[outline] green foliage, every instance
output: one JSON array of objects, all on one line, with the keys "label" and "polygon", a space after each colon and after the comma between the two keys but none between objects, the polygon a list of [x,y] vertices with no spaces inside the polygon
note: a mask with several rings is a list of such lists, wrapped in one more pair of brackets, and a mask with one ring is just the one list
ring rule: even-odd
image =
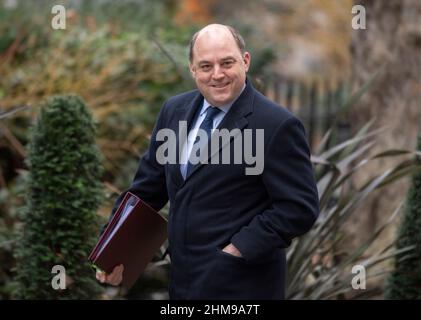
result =
[{"label": "green foliage", "polygon": [[[20,105],[37,105],[39,101],[46,97],[64,92],[74,92],[83,97],[99,122],[98,133],[98,143],[104,156],[104,166],[108,174],[107,179],[112,180],[118,176],[125,159],[138,156],[148,143],[148,136],[158,112],[164,100],[187,89],[186,82],[178,67],[160,50],[155,42],[163,43],[166,50],[170,52],[177,61],[187,60],[187,47],[178,42],[182,36],[187,44],[188,34],[179,35],[174,41],[175,33],[154,31],[154,36],[143,27],[136,30],[124,30],[107,24],[99,25],[90,30],[82,24],[71,25],[65,32],[46,30],[32,22],[34,29],[43,31],[32,35],[30,40],[24,32],[14,31],[15,39],[20,44],[8,64],[3,65],[0,80],[0,98],[4,97],[1,105],[7,110]],[[21,112],[7,119],[10,130],[24,144],[27,134],[27,120],[30,116],[29,112]],[[23,52],[31,52],[25,56]],[[26,49],[21,52],[21,47]],[[187,65],[182,67],[187,70]]]},{"label": "green foliage", "polygon": [[[421,170],[413,175],[411,187],[408,192],[406,203],[404,216],[398,231],[396,242],[396,247],[399,249],[410,246],[414,246],[415,250],[409,255],[401,254],[395,257],[395,269],[389,278],[386,293],[386,297],[390,299],[412,299],[417,300],[421,299]],[[417,150],[421,151],[421,135],[418,137]],[[421,158],[419,155],[416,160],[421,166]]]},{"label": "green foliage", "polygon": [[[33,129],[28,155],[28,163],[29,171],[27,205],[23,218],[24,226],[17,253],[16,295],[21,298],[42,299],[94,299],[100,290],[86,257],[96,242],[97,230],[96,212],[102,199],[100,154],[95,144],[95,128],[90,114],[82,100],[76,96],[57,96],[51,98],[42,106],[39,118]],[[53,275],[51,271],[54,265],[61,265],[66,268],[67,284],[66,290],[54,290],[51,285]]]},{"label": "green foliage", "polygon": [[[20,0],[15,8],[0,7],[0,54],[4,58],[0,67],[0,95],[2,114],[1,122],[19,144],[6,139],[6,135],[0,135],[0,169],[7,186],[0,191],[0,299],[11,298],[11,280],[14,275],[12,271],[16,264],[13,254],[17,245],[15,234],[21,233],[17,212],[24,201],[21,189],[21,176],[16,175],[26,169],[21,163],[26,158],[25,147],[29,139],[29,128],[33,117],[38,111],[39,102],[50,96],[72,91],[83,97],[98,123],[97,142],[103,156],[101,160],[105,170],[102,180],[118,188],[123,188],[132,177],[133,171],[125,168],[138,162],[138,158],[148,144],[150,131],[164,100],[173,95],[191,88],[179,72],[180,67],[169,60],[156,43],[161,43],[177,62],[183,61],[182,68],[187,69],[187,43],[192,32],[189,26],[178,27],[172,24],[173,0],[155,1],[151,0],[139,1],[124,0],[117,2],[111,0],[74,2],[64,3],[68,16],[66,30],[52,30],[51,25],[51,7],[59,3],[49,0],[42,0],[34,2]],[[111,198],[103,203],[102,212],[107,212],[112,204]],[[6,113],[18,109],[17,113]],[[29,106],[20,110],[19,106]],[[52,278],[49,268],[48,277]]]},{"label": "green foliage", "polygon": [[413,248],[403,243],[399,248],[393,249],[393,243],[387,244],[376,252],[367,254],[367,250],[373,247],[383,230],[391,224],[399,212],[399,208],[390,213],[391,217],[374,231],[370,237],[351,252],[345,252],[341,249],[346,233],[346,225],[352,215],[357,213],[360,206],[375,192],[383,187],[392,183],[414,171],[420,169],[420,165],[409,159],[404,159],[393,167],[383,172],[373,173],[361,185],[355,186],[352,178],[363,169],[369,162],[382,160],[386,158],[401,156],[411,156],[415,152],[406,150],[387,150],[370,157],[365,157],[366,152],[374,146],[373,138],[383,130],[368,131],[374,122],[370,122],[353,137],[341,143],[326,150],[325,148],[330,132],[326,135],[312,157],[312,161],[316,166],[316,172],[320,201],[320,216],[312,230],[302,237],[295,240],[288,251],[288,275],[287,298],[292,299],[314,299],[369,298],[382,292],[378,287],[365,288],[358,296],[351,285],[353,277],[352,266],[361,265],[365,267],[367,280],[386,274],[386,270],[378,273],[374,271],[379,264],[400,254],[410,252]]},{"label": "green foliage", "polygon": [[26,171],[22,171],[20,175],[15,179],[15,183],[9,188],[0,189],[0,274],[0,300],[10,299],[11,295],[11,289],[10,284],[14,275],[12,270],[15,266],[15,258],[13,254],[16,249],[17,242],[16,240],[19,230],[19,217],[25,202],[24,199],[27,177],[28,175]]}]

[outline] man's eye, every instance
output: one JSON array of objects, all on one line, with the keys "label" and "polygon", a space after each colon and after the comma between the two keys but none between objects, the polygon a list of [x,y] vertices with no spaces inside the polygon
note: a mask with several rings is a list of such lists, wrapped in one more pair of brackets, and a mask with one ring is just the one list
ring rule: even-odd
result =
[{"label": "man's eye", "polygon": [[200,66],[201,70],[206,71],[210,69],[210,65],[202,65]]},{"label": "man's eye", "polygon": [[233,62],[234,61],[226,61],[225,63],[224,61],[222,65],[225,67],[229,67],[232,66]]}]

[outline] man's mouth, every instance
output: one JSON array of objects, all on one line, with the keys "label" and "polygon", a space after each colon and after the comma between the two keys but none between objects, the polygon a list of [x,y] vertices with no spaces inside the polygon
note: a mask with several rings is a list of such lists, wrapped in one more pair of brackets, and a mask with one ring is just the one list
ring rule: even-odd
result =
[{"label": "man's mouth", "polygon": [[223,84],[210,85],[214,88],[220,89],[222,88],[226,88],[224,87],[228,86],[229,83],[221,83]]}]

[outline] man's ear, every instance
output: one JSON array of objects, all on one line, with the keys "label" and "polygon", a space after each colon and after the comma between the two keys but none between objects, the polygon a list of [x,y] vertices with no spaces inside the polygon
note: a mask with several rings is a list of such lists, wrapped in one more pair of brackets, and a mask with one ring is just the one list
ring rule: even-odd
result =
[{"label": "man's ear", "polygon": [[250,66],[251,60],[251,56],[249,52],[245,52],[243,56],[243,61],[245,65],[246,72],[248,71]]},{"label": "man's ear", "polygon": [[194,79],[196,75],[196,70],[195,66],[191,63],[189,63],[189,69],[191,74]]}]

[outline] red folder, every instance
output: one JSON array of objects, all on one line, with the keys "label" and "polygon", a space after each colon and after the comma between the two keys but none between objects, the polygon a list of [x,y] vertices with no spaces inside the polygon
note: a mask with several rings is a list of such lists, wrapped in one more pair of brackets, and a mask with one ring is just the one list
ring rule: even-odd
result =
[{"label": "red folder", "polygon": [[167,237],[167,220],[163,217],[151,207],[134,194],[127,192],[107,227],[89,256],[89,260],[98,268],[108,273],[112,272],[115,266],[123,263],[124,267],[122,285],[129,288],[133,285],[165,241]]}]

